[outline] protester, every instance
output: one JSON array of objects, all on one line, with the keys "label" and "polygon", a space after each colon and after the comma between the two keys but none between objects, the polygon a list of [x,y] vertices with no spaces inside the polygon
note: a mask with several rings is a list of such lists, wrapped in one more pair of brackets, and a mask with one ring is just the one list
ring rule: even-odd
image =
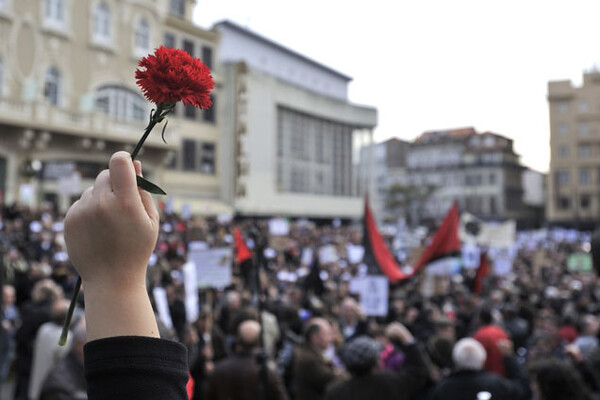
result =
[{"label": "protester", "polygon": [[480,342],[471,338],[465,338],[456,343],[452,354],[455,372],[441,382],[435,389],[432,400],[488,399],[501,400],[527,400],[527,390],[524,386],[519,368],[515,361],[506,356],[504,361],[506,366],[507,374],[511,379],[504,378],[496,374],[484,371],[484,365],[486,357],[486,351]]},{"label": "protester", "polygon": [[[216,364],[210,379],[207,400],[260,400],[263,392],[269,400],[287,400],[287,395],[280,377],[268,367],[265,360],[260,361],[258,352],[260,345],[261,326],[258,322],[251,320],[246,320],[239,325],[236,337],[235,352],[231,357],[222,360]],[[261,370],[267,368],[266,374]]]},{"label": "protester", "polygon": [[322,318],[315,318],[308,321],[305,330],[304,337],[305,343],[296,351],[294,362],[293,375],[295,392],[297,400],[318,400],[323,399],[327,386],[341,375],[341,371],[334,366],[332,361],[325,358],[325,352],[329,348],[333,341],[331,324],[326,320]]},{"label": "protester", "polygon": [[[79,321],[71,332],[72,338],[72,345],[70,350],[67,355],[55,364],[46,378],[40,391],[39,400],[80,400],[87,399],[87,386],[84,374],[84,353],[83,349],[86,342],[85,321]],[[38,397],[31,396],[32,399],[37,399]]]}]

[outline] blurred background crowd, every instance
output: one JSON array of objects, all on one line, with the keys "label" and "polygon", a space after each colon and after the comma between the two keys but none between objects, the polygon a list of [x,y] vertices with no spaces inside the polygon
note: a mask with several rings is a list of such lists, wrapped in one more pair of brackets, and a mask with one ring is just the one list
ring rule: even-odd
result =
[{"label": "blurred background crowd", "polygon": [[[373,395],[383,399],[600,399],[600,349],[598,345],[600,281],[594,272],[567,269],[567,257],[590,248],[583,240],[558,240],[548,237],[531,245],[517,247],[510,274],[486,276],[480,293],[473,292],[474,269],[438,278],[435,291],[423,292],[423,274],[390,286],[387,316],[367,317],[351,287],[351,280],[365,271],[347,255],[348,246],[362,243],[362,226],[335,224],[292,223],[284,242],[274,246],[267,220],[231,220],[170,214],[162,210],[160,235],[148,269],[149,297],[157,287],[165,289],[169,324],[155,303],[161,336],[184,343],[189,351],[190,397],[194,399],[254,399],[266,394],[268,399],[363,399]],[[85,382],[82,362],[85,327],[83,320],[85,287],[80,295],[68,347],[56,345],[76,279],[64,244],[62,218],[49,205],[34,210],[18,205],[5,205],[1,207],[0,244],[2,291],[2,319],[0,339],[0,381],[3,399],[85,399]],[[189,319],[183,270],[190,242],[202,242],[209,248],[234,247],[234,227],[239,227],[253,255],[253,264],[233,263],[231,284],[226,287],[201,289],[197,295],[198,318]],[[320,263],[313,257],[323,245],[333,246],[337,256],[334,262]]]}]

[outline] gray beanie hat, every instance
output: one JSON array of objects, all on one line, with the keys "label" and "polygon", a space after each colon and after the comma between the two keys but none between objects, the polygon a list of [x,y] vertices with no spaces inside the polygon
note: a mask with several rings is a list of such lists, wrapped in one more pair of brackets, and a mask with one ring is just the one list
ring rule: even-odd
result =
[{"label": "gray beanie hat", "polygon": [[379,361],[382,345],[378,342],[366,336],[361,336],[348,343],[343,350],[341,355],[341,359],[348,371],[354,375],[361,375],[369,373]]}]

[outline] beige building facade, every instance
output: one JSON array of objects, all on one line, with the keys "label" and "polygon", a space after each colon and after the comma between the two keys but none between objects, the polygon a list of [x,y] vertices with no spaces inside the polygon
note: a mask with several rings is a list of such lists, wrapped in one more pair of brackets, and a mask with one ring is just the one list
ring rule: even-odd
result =
[{"label": "beige building facade", "polygon": [[546,219],[550,224],[565,225],[586,229],[593,228],[598,220],[600,209],[600,119],[600,72],[594,71],[583,74],[583,84],[577,88],[571,81],[554,81],[548,83],[548,95],[550,122],[550,168],[547,185]]},{"label": "beige building facade", "polygon": [[131,150],[140,137],[147,123],[152,106],[142,95],[135,83],[134,72],[140,59],[162,44],[183,49],[204,60],[212,69],[218,87],[214,93],[215,107],[205,111],[178,104],[175,114],[170,114],[165,136],[167,145],[160,138],[161,125],[155,129],[138,157],[144,164],[145,175],[165,189],[167,197],[158,199],[170,205],[176,211],[186,208],[193,213],[214,214],[232,211],[219,198],[220,191],[218,159],[220,121],[218,117],[220,79],[216,59],[219,38],[216,33],[197,28],[190,22],[195,0],[44,0],[38,1],[0,0],[0,189],[4,202],[11,203],[16,201],[35,206],[44,201],[53,201],[62,211],[90,185],[98,172],[106,167],[110,155],[117,150]]}]

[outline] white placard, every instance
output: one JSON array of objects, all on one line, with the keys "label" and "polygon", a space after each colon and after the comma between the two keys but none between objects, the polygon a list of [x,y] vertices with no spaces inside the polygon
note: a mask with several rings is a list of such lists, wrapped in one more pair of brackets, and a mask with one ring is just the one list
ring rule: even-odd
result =
[{"label": "white placard", "polygon": [[314,253],[313,249],[309,247],[305,247],[302,251],[301,258],[301,265],[308,266],[309,266],[313,263],[313,259]]},{"label": "white placard", "polygon": [[363,261],[364,253],[365,251],[363,246],[359,245],[347,244],[346,247],[346,251],[348,262],[351,264],[358,264]]},{"label": "white placard", "polygon": [[160,319],[167,328],[172,329],[173,325],[168,305],[167,297],[166,292],[164,288],[159,286],[155,286],[153,290],[153,295],[155,303]]},{"label": "white placard", "polygon": [[426,267],[426,271],[428,275],[439,276],[448,276],[460,273],[461,263],[461,258],[457,257],[446,257],[429,263]]},{"label": "white placard", "polygon": [[322,265],[325,264],[334,263],[338,261],[339,257],[336,250],[335,246],[331,245],[327,245],[322,247],[319,249],[319,261]]},{"label": "white placard", "polygon": [[184,277],[186,317],[188,322],[192,323],[196,321],[199,315],[199,307],[197,269],[195,263],[187,261],[182,268]]},{"label": "white placard", "polygon": [[232,276],[231,266],[233,257],[231,248],[215,248],[207,250],[200,250],[191,248],[188,252],[188,259],[196,265],[198,288],[223,288],[231,284]]},{"label": "white placard", "polygon": [[270,235],[275,236],[287,236],[289,233],[289,221],[285,219],[281,218],[274,218],[269,220],[269,231]]},{"label": "white placard", "polygon": [[466,269],[477,269],[480,263],[481,251],[479,247],[475,245],[471,244],[466,244],[462,246],[462,257],[463,267]]},{"label": "white placard", "polygon": [[389,283],[387,278],[383,276],[369,275],[368,276],[353,279],[350,283],[350,291],[360,295],[360,303],[367,316],[386,316],[388,312],[388,301]]}]

